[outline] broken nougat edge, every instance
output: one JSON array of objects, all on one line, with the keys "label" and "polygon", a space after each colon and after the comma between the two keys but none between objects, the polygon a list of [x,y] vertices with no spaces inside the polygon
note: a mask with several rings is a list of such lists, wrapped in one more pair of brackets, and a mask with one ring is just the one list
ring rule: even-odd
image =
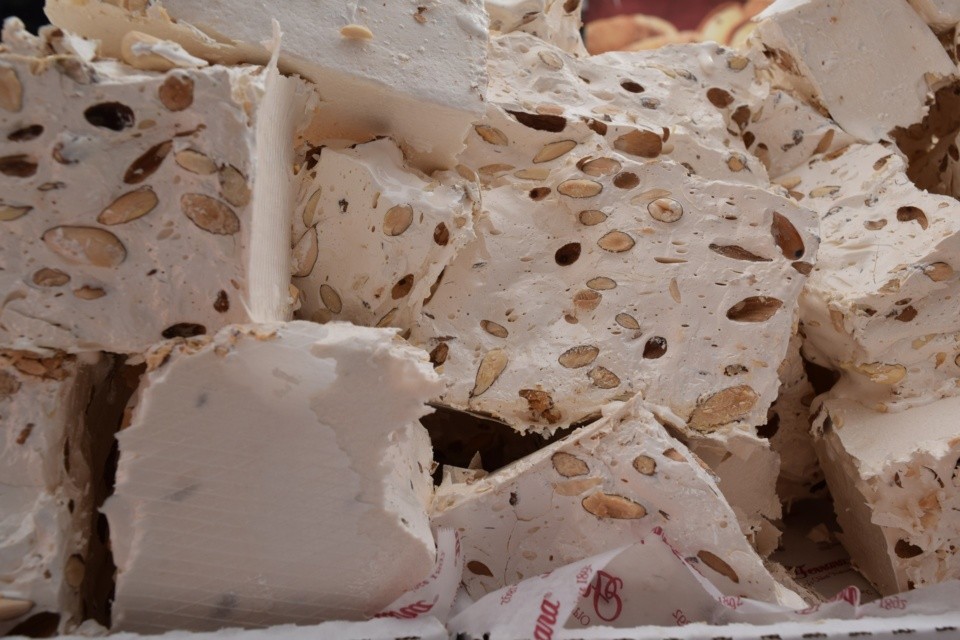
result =
[{"label": "broken nougat edge", "polygon": [[[227,327],[215,336],[160,343],[145,357],[148,367],[129,426],[119,434],[120,458],[116,491],[104,508],[110,522],[118,574],[114,619],[116,629],[147,631],[181,628],[196,630],[289,623],[309,624],[328,619],[363,618],[374,614],[432,571],[435,551],[426,510],[431,493],[429,437],[416,420],[429,410],[424,403],[439,385],[423,354],[400,340],[395,331],[364,328],[342,323],[291,322]],[[178,524],[215,507],[220,516],[200,530]],[[202,567],[205,581],[184,583],[183,578]],[[257,576],[269,576],[270,592],[264,595]],[[355,397],[364,388],[368,401],[356,404]],[[174,530],[181,546],[167,544]],[[179,597],[167,598],[167,588],[178,589]]]},{"label": "broken nougat edge", "polygon": [[462,533],[466,567],[463,581],[472,597],[633,541],[656,526],[662,526],[669,541],[687,557],[697,557],[700,572],[722,591],[802,608],[802,600],[791,592],[783,592],[741,533],[734,514],[703,465],[687,448],[667,434],[644,402],[636,398],[624,404],[610,405],[608,415],[559,441],[492,474],[467,484],[443,484],[436,492],[432,518],[434,525],[458,528]]},{"label": "broken nougat edge", "polygon": [[850,388],[841,383],[822,402],[815,423],[817,452],[833,497],[838,520],[843,532],[839,537],[850,554],[855,566],[885,595],[960,577],[960,490],[960,429],[955,420],[960,404],[960,398],[949,398],[897,413],[877,413],[849,399]]},{"label": "broken nougat edge", "polygon": [[[94,349],[136,354],[163,337],[202,333],[236,321],[288,319],[292,311],[289,287],[289,222],[275,207],[291,210],[294,193],[293,165],[300,107],[307,108],[313,98],[310,89],[296,79],[281,78],[273,67],[174,69],[164,74],[133,69],[113,61],[90,62],[78,53],[50,53],[67,49],[91,55],[82,39],[47,28],[43,38],[33,37],[9,22],[3,35],[14,51],[0,55],[6,90],[19,99],[0,106],[0,124],[9,138],[0,181],[11,186],[2,203],[8,242],[18,242],[0,282],[7,296],[0,344],[22,348],[53,347],[76,352]],[[103,183],[102,174],[115,175],[115,181]]]},{"label": "broken nougat edge", "polygon": [[312,155],[301,175],[300,195],[293,219],[294,257],[293,283],[300,291],[302,305],[296,317],[315,321],[344,320],[366,326],[410,328],[446,268],[466,243],[474,238],[473,221],[481,203],[475,184],[452,172],[439,172],[427,177],[405,162],[400,149],[388,138],[343,149],[324,148]]},{"label": "broken nougat edge", "polygon": [[104,469],[92,468],[93,447],[105,444],[98,434],[105,425],[94,423],[98,416],[87,409],[96,389],[104,385],[113,361],[109,356],[93,353],[74,355],[0,350],[0,492],[5,524],[14,526],[0,534],[0,624],[0,633],[10,632],[23,622],[20,633],[26,633],[32,617],[41,613],[56,614],[58,632],[69,632],[84,619],[90,572],[98,571],[100,566],[88,567],[88,554],[94,533],[95,507],[92,482]]},{"label": "broken nougat edge", "polygon": [[[888,138],[892,129],[920,121],[926,112],[926,95],[944,81],[957,76],[957,69],[922,19],[903,0],[878,0],[868,3],[835,3],[828,0],[801,0],[793,2],[776,3],[759,15],[757,33],[764,49],[780,70],[779,82],[828,112],[846,132],[868,143]],[[884,82],[874,81],[882,76]]]},{"label": "broken nougat edge", "polygon": [[[278,67],[284,74],[296,74],[315,83],[322,98],[317,126],[318,138],[365,142],[381,135],[394,135],[410,153],[412,161],[425,171],[452,167],[469,125],[482,112],[486,82],[487,17],[480,0],[424,5],[415,0],[400,0],[357,12],[340,3],[316,3],[299,0],[275,6],[275,18],[284,34]],[[127,10],[104,0],[47,0],[45,11],[55,25],[101,41],[100,54],[120,58],[124,35],[133,30],[178,43],[195,56],[220,64],[266,64],[271,52],[260,43],[271,38],[270,20],[260,19],[262,6],[233,2],[212,7],[189,0],[166,0]]]}]

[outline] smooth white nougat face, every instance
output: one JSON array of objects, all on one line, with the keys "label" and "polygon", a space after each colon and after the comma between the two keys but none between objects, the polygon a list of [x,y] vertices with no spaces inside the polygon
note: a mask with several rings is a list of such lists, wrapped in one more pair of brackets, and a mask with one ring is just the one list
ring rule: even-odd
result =
[{"label": "smooth white nougat face", "polygon": [[[431,573],[435,551],[426,511],[432,489],[430,441],[417,419],[429,411],[424,403],[437,391],[438,381],[422,353],[403,343],[392,330],[368,329],[342,323],[292,323],[227,327],[215,337],[163,343],[146,355],[150,369],[144,376],[130,425],[119,434],[120,456],[116,491],[106,504],[118,574],[113,616],[116,629],[149,632],[173,629],[210,630],[228,626],[258,627],[291,622],[314,623],[329,619],[360,619],[373,615]],[[361,390],[367,394],[366,402],[355,401]]]}]

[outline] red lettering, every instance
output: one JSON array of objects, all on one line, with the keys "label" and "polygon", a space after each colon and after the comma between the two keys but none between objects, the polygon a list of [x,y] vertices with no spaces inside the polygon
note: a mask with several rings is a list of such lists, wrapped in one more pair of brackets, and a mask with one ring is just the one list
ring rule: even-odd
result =
[{"label": "red lettering", "polygon": [[551,640],[553,636],[553,629],[556,624],[560,606],[560,602],[549,602],[548,597],[552,594],[547,594],[541,602],[540,613],[538,617],[533,635],[536,640]]},{"label": "red lettering", "polygon": [[622,600],[618,592],[623,586],[623,582],[620,578],[603,571],[597,571],[593,581],[582,595],[586,597],[593,596],[593,607],[596,614],[600,619],[609,622],[616,620],[622,613]]}]

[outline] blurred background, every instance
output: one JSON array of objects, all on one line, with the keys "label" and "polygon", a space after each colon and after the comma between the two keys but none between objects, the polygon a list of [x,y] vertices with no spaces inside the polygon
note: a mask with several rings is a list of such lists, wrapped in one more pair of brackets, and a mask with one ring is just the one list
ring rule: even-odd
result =
[{"label": "blurred background", "polygon": [[43,6],[43,0],[0,0],[0,18],[5,18],[11,16],[16,16],[22,19],[30,31],[36,33],[37,28],[47,22],[42,10]]}]

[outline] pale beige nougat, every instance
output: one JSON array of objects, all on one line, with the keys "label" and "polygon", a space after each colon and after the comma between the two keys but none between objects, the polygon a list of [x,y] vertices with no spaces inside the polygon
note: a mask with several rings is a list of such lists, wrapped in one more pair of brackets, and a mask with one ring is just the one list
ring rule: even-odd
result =
[{"label": "pale beige nougat", "polygon": [[[510,90],[505,76],[491,75],[492,105],[471,134],[461,163],[477,171],[482,187],[482,215],[475,225],[478,235],[447,268],[410,339],[429,350],[448,387],[438,401],[454,407],[493,415],[520,430],[552,431],[594,416],[605,402],[642,392],[648,401],[667,406],[695,432],[711,432],[733,423],[749,426],[761,425],[776,394],[777,374],[794,320],[796,299],[817,250],[812,214],[754,183],[767,184],[762,165],[744,153],[723,150],[723,140],[732,140],[724,115],[710,102],[709,91],[683,65],[701,64],[696,54],[711,55],[712,66],[731,76],[751,74],[747,60],[714,47],[697,48],[666,74],[661,55],[635,54],[630,77],[604,70],[594,57],[582,63],[528,36],[514,34],[496,40],[494,58],[536,70]],[[649,97],[655,107],[644,113],[608,104],[609,117],[589,118],[598,93],[615,90],[633,100]],[[579,98],[550,106],[526,102],[538,87],[553,86]],[[678,115],[683,108],[701,114],[706,128],[689,130]],[[596,75],[588,88],[576,73]],[[715,161],[696,165],[698,153]]]},{"label": "pale beige nougat", "polygon": [[102,383],[110,370],[110,359],[93,353],[76,356],[59,353],[41,354],[19,351],[0,351],[0,635],[8,632],[32,616],[45,613],[59,615],[58,631],[69,631],[84,619],[82,591],[87,563],[88,543],[92,535],[94,502],[92,474],[100,472],[90,468],[93,431],[104,425],[88,424],[86,412],[95,385]]},{"label": "pale beige nougat", "polygon": [[859,385],[855,396],[862,403],[881,409],[913,406],[958,393],[957,378],[960,373],[960,328],[955,301],[960,291],[955,270],[960,243],[960,206],[954,198],[922,191],[909,180],[903,156],[891,146],[879,144],[850,146],[843,152],[817,157],[781,178],[789,181],[794,196],[820,216],[822,240],[818,260],[801,297],[801,317],[804,335],[804,354],[815,363],[840,371],[846,379]]},{"label": "pale beige nougat", "polygon": [[427,171],[451,167],[471,123],[482,113],[485,99],[488,19],[481,0],[440,1],[436,0],[356,0],[351,2],[304,0],[289,0],[271,5],[268,18],[259,0],[212,3],[190,0],[155,0],[119,3],[112,0],[47,0],[46,12],[54,25],[100,40],[100,53],[120,58],[130,33],[143,33],[178,42],[189,52],[211,62],[266,64],[272,53],[263,43],[273,38],[271,19],[275,20],[283,34],[278,63],[282,73],[295,74],[315,83],[322,99],[315,131],[320,138],[364,142],[385,134],[397,139],[419,167]]},{"label": "pale beige nougat", "polygon": [[779,586],[739,530],[734,512],[722,497],[713,477],[696,456],[669,434],[641,398],[608,407],[608,416],[486,477],[457,483],[448,480],[438,488],[433,504],[432,521],[437,526],[454,527],[462,532],[466,566],[463,583],[473,598],[572,562],[635,542],[656,527],[662,527],[669,542],[721,591],[802,608],[802,599]]},{"label": "pale beige nougat", "polygon": [[[27,37],[11,24],[5,32],[8,51],[0,56],[0,223],[4,231],[0,246],[0,287],[5,303],[0,311],[0,344],[18,348],[51,347],[73,352],[92,350],[138,353],[162,338],[211,332],[231,322],[287,319],[292,311],[288,214],[294,199],[293,166],[295,123],[310,92],[301,81],[279,77],[274,70],[258,67],[175,68],[165,73],[137,70],[110,60],[89,62],[83,55],[84,41],[61,33],[58,40]],[[80,53],[61,53],[68,45]]]},{"label": "pale beige nougat", "polygon": [[398,338],[395,330],[365,328],[343,323],[293,322],[225,327],[216,336],[164,342],[151,350],[129,426],[118,434],[120,455],[115,493],[105,504],[118,571],[113,612],[113,629],[153,633],[180,628],[197,631],[239,626],[255,628],[287,623],[310,624],[332,619],[363,619],[373,616],[432,572],[436,552],[426,510],[432,493],[430,440],[418,419],[430,411],[425,403],[440,385],[424,354]]},{"label": "pale beige nougat", "polygon": [[345,320],[365,326],[391,326],[409,329],[444,269],[473,236],[473,218],[480,201],[476,186],[455,173],[438,171],[427,177],[406,162],[398,146],[387,138],[344,149],[325,148],[310,158],[301,175],[300,195],[293,220],[293,284],[298,288],[302,302],[297,317],[314,321]]},{"label": "pale beige nougat", "polygon": [[847,393],[832,393],[824,399],[816,421],[817,451],[830,488],[842,533],[840,537],[857,568],[885,595],[923,586],[960,578],[960,429],[957,422],[960,398],[948,398],[896,413],[877,413],[850,399]]}]

